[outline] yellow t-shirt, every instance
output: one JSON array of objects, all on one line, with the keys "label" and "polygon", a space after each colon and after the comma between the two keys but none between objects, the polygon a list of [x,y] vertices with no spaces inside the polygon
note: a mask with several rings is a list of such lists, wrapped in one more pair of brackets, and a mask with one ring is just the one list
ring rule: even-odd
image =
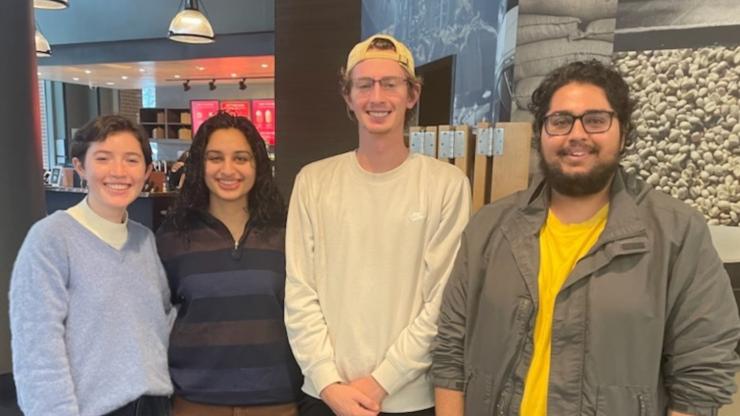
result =
[{"label": "yellow t-shirt", "polygon": [[534,350],[532,359],[527,375],[521,407],[521,415],[532,416],[546,416],[551,349],[552,324],[555,301],[562,286],[580,258],[586,254],[595,243],[606,225],[609,204],[607,204],[590,219],[582,223],[574,224],[562,224],[550,210],[542,228],[539,240],[540,248],[540,267],[538,276],[539,294],[539,303],[534,332]]}]

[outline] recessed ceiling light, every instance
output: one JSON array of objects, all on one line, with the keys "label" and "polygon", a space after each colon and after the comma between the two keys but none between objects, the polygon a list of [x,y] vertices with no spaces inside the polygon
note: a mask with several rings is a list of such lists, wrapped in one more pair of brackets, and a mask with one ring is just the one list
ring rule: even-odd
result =
[{"label": "recessed ceiling light", "polygon": [[178,74],[176,74],[175,73],[174,78],[178,79],[182,77]]},{"label": "recessed ceiling light", "polygon": [[143,68],[139,68],[139,72],[142,73],[144,73],[146,70]]},{"label": "recessed ceiling light", "polygon": [[85,72],[83,73],[87,74],[91,74],[92,72],[92,71],[87,69],[83,71]]},{"label": "recessed ceiling light", "polygon": [[106,82],[106,85],[111,85],[111,86],[116,84],[113,82]]},{"label": "recessed ceiling light", "polygon": [[79,77],[73,77],[72,79],[75,81],[79,81]]},{"label": "recessed ceiling light", "polygon": [[236,73],[232,73],[229,75],[233,78],[234,78],[238,75]]},{"label": "recessed ceiling light", "polygon": [[260,65],[262,68],[268,68],[269,66],[268,64],[264,63]]},{"label": "recessed ceiling light", "polygon": [[127,80],[128,78],[128,76],[127,76],[123,75],[125,76],[121,76],[122,81],[123,80]]},{"label": "recessed ceiling light", "polygon": [[200,71],[204,71],[205,69],[205,67],[201,66],[196,66],[196,69]]},{"label": "recessed ceiling light", "polygon": [[41,71],[37,72],[37,76],[41,76],[41,72],[39,72]]}]

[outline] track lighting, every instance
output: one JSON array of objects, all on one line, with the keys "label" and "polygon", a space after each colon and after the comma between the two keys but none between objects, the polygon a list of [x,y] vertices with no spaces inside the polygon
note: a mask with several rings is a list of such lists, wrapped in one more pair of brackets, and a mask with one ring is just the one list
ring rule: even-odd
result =
[{"label": "track lighting", "polygon": [[216,80],[214,79],[212,79],[208,84],[210,90],[212,91],[216,89],[216,84],[215,86]]},{"label": "track lighting", "polygon": [[238,84],[239,86],[239,90],[243,90],[247,89],[246,80],[246,78],[242,78],[239,82]]},{"label": "track lighting", "polygon": [[183,87],[184,91],[189,91],[191,89],[190,84],[190,80],[185,80],[187,81],[183,82]]}]

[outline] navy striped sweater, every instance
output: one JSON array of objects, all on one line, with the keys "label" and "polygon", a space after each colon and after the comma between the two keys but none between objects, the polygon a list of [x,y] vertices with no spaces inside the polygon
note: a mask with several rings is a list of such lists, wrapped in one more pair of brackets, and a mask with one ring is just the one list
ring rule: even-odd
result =
[{"label": "navy striped sweater", "polygon": [[208,213],[199,213],[194,218],[188,238],[174,229],[170,221],[165,222],[156,234],[159,253],[167,273],[174,305],[180,308],[170,339],[169,367],[176,394],[195,402],[220,405],[265,405],[294,402],[300,397],[301,374],[290,349],[283,318],[285,273],[284,229],[253,229],[248,225],[240,242],[236,243],[224,224]]}]

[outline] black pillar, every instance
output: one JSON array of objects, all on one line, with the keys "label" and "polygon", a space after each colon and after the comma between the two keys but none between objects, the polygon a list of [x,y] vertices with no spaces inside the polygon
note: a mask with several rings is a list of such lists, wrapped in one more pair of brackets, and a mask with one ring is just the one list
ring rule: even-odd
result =
[{"label": "black pillar", "polygon": [[307,163],[357,147],[357,127],[346,115],[344,102],[339,94],[338,77],[339,68],[345,64],[347,55],[354,44],[361,40],[361,0],[315,0],[311,1],[275,0],[275,59],[276,63],[275,92],[277,115],[276,148],[276,178],[281,191],[288,198],[296,173]]},{"label": "black pillar", "polygon": [[35,29],[32,4],[31,0],[1,0],[0,5],[0,55],[3,61],[0,65],[0,140],[0,226],[0,376],[11,372],[8,308],[8,288],[12,266],[19,248],[30,226],[44,215],[44,197],[42,179],[42,160],[38,85],[34,38]]}]

